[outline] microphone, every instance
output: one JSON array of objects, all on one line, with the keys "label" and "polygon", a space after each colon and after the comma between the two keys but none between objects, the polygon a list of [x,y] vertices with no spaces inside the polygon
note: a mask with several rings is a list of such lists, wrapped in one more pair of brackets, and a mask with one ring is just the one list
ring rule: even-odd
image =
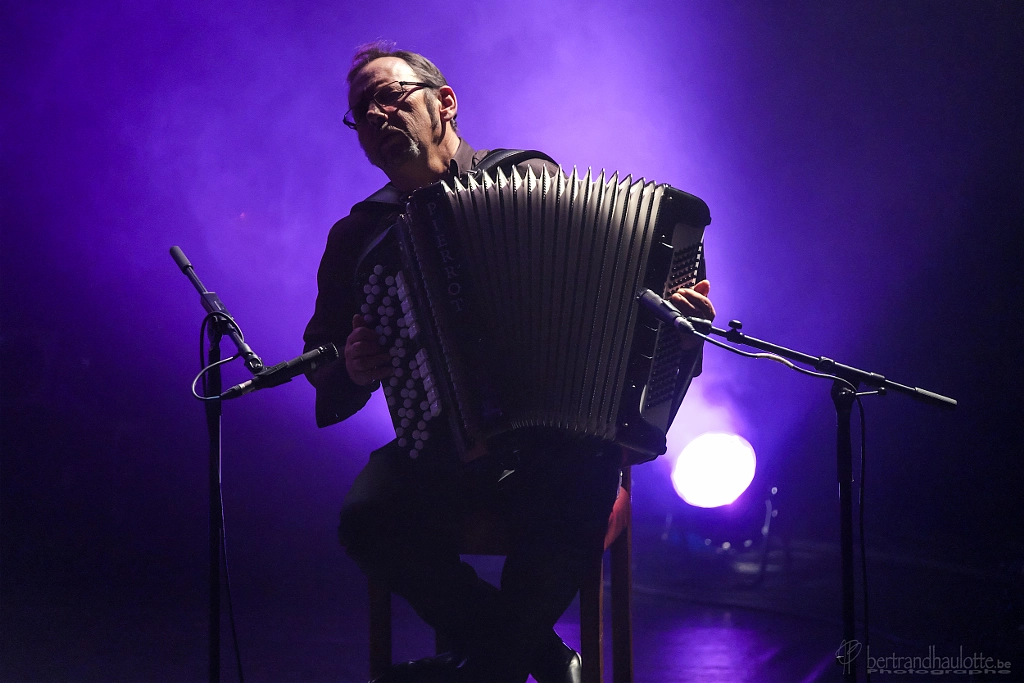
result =
[{"label": "microphone", "polygon": [[197,276],[191,263],[178,246],[171,246],[170,253],[175,262],[185,275],[189,278],[200,294],[202,305],[208,314],[219,313],[223,317],[216,321],[211,330],[211,336],[216,329],[228,335],[232,339],[249,370],[255,374],[263,370],[264,366],[262,360],[250,347],[244,340],[239,328],[234,322],[223,303],[215,292],[208,291]]},{"label": "microphone", "polygon": [[314,370],[321,365],[339,358],[339,353],[334,344],[327,344],[307,352],[291,360],[283,362],[257,373],[254,378],[232,387],[219,396],[223,400],[234,399],[257,390],[273,387],[289,382],[294,377],[305,372]]},{"label": "microphone", "polygon": [[705,319],[685,316],[673,305],[668,301],[649,289],[643,289],[638,293],[637,298],[640,304],[649,310],[661,321],[666,323],[683,332],[693,334],[697,333],[710,334],[712,329],[712,322]]}]

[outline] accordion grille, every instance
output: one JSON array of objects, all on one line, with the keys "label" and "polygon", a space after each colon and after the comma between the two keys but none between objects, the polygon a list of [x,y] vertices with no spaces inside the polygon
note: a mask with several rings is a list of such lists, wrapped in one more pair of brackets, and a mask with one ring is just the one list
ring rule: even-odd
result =
[{"label": "accordion grille", "polygon": [[[477,429],[485,439],[496,431],[542,425],[614,440],[621,385],[625,382],[635,313],[634,298],[641,284],[652,241],[653,224],[665,186],[624,178],[560,173],[535,175],[531,169],[523,176],[514,168],[508,176],[501,172],[443,186],[462,256],[449,272],[468,284],[472,324],[486,342],[487,367],[449,367],[454,397],[464,422],[472,424],[476,404],[491,398],[502,414],[500,424],[490,428],[484,415]],[[466,325],[439,317],[435,327],[446,356],[465,342]],[[423,234],[412,243],[433,248]]]},{"label": "accordion grille", "polygon": [[[673,400],[676,390],[676,374],[674,370],[680,366],[684,353],[679,335],[662,333],[659,337],[651,377],[645,400],[645,409]],[[686,287],[692,287],[697,281],[698,268],[702,257],[703,243],[696,243],[687,248],[676,251],[673,256],[671,268],[665,294],[667,296]]]}]

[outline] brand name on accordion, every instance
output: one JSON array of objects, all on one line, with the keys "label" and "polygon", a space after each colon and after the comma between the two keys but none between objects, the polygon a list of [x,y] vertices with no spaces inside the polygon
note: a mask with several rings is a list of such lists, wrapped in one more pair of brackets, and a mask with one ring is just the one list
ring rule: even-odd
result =
[{"label": "brand name on accordion", "polygon": [[459,271],[460,265],[451,253],[451,246],[444,228],[443,222],[436,217],[437,211],[436,203],[430,202],[427,207],[430,216],[434,241],[440,260],[441,268],[447,281],[446,290],[451,307],[457,312],[463,312],[464,300],[462,296],[462,279]]}]

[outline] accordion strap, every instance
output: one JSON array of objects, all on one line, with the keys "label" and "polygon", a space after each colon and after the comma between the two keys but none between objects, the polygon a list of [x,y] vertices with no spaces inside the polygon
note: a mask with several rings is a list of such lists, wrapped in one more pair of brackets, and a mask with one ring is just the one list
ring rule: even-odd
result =
[{"label": "accordion strap", "polygon": [[[476,173],[490,171],[500,167],[506,173],[510,171],[512,167],[529,160],[538,160],[557,165],[555,161],[548,155],[537,150],[522,150],[497,148],[489,151],[470,173]],[[404,203],[402,194],[390,183],[359,203],[370,203],[400,205]]]},{"label": "accordion strap", "polygon": [[529,160],[539,160],[555,164],[557,163],[545,153],[535,150],[525,150],[503,149],[498,148],[490,151],[472,171],[479,172],[490,171],[499,167],[505,172],[509,172],[512,167]]}]

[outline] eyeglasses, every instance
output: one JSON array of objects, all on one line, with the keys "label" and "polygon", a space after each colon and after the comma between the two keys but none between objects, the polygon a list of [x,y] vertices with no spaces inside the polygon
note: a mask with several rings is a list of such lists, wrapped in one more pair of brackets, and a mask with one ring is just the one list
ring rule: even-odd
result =
[{"label": "eyeglasses", "polygon": [[397,81],[385,85],[376,90],[369,99],[365,98],[347,111],[343,119],[344,124],[351,129],[355,130],[366,121],[366,117],[371,101],[375,103],[384,111],[393,110],[397,105],[409,92],[408,88],[415,87],[435,88],[439,87],[428,83],[416,82]]}]

